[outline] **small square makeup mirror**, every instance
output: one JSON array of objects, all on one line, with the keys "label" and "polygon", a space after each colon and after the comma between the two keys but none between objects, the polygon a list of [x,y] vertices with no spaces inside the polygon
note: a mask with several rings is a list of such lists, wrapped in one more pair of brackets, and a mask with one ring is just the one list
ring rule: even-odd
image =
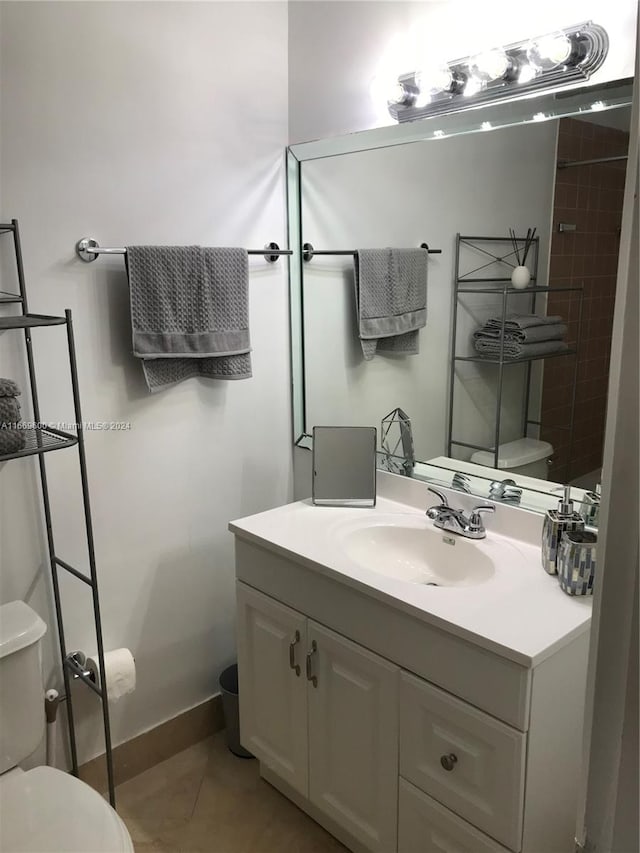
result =
[{"label": "small square makeup mirror", "polygon": [[376,506],[376,443],[377,435],[374,427],[326,426],[315,426],[313,430],[313,477],[312,502],[317,505],[358,506],[367,507]]}]

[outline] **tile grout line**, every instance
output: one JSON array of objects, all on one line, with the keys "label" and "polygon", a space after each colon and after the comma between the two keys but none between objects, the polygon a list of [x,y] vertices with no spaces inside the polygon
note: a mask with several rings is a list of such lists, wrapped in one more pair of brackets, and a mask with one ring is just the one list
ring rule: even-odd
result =
[{"label": "tile grout line", "polygon": [[202,776],[194,802],[189,819],[189,823],[193,818],[199,801],[203,786],[209,761],[211,757],[209,753],[207,761],[203,770]]}]

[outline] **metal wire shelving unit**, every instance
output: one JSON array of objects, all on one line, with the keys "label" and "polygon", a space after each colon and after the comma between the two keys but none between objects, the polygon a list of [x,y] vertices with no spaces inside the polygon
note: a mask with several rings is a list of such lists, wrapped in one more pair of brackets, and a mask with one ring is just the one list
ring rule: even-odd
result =
[{"label": "metal wire shelving unit", "polygon": [[[25,429],[25,442],[20,449],[0,456],[0,464],[18,458],[37,456],[38,461],[43,508],[66,702],[72,772],[78,776],[78,763],[71,686],[73,680],[80,680],[99,696],[102,708],[109,801],[115,806],[115,795],[109,713],[104,664],[104,652],[92,521],[74,336],[71,310],[66,310],[63,317],[29,313],[18,222],[15,218],[10,223],[0,224],[0,235],[12,235],[13,239],[18,286],[18,293],[0,291],[0,305],[19,305],[21,313],[14,316],[0,317],[0,332],[14,330],[23,331],[34,421],[34,426]],[[46,453],[73,446],[77,448],[79,460],[85,531],[88,557],[88,573],[77,569],[58,556],[55,545],[50,498],[45,457]],[[32,329],[63,325],[66,332],[75,420],[74,432],[64,431],[43,423],[41,419],[32,335]],[[82,581],[91,588],[100,677],[100,686],[96,684],[67,651],[58,573],[59,569]]]},{"label": "metal wire shelving unit", "polygon": [[[514,364],[526,364],[525,390],[523,396],[522,435],[527,437],[530,427],[541,427],[540,420],[529,418],[532,381],[532,367],[534,362],[561,357],[574,356],[573,394],[570,403],[570,415],[568,424],[555,427],[569,430],[569,459],[571,454],[578,366],[578,354],[581,337],[583,302],[583,286],[552,287],[538,284],[539,238],[534,239],[531,285],[522,290],[512,287],[510,276],[491,276],[486,273],[497,268],[514,269],[514,254],[510,237],[468,236],[457,234],[454,282],[448,424],[448,455],[452,458],[455,447],[476,451],[486,451],[493,454],[494,467],[498,468],[501,439],[503,392],[505,369]],[[573,291],[579,296],[579,311],[575,345],[557,352],[518,358],[509,358],[504,356],[460,355],[458,351],[460,296],[497,295],[500,300],[500,315],[503,321],[502,336],[509,303],[512,296],[528,297],[528,311],[535,314],[538,295]],[[494,430],[494,443],[490,446],[459,440],[454,437],[454,398],[456,386],[456,364],[463,362],[491,365],[497,367]],[[462,273],[461,254],[466,248],[482,256],[484,262],[471,270]],[[525,238],[516,238],[522,246]]]}]

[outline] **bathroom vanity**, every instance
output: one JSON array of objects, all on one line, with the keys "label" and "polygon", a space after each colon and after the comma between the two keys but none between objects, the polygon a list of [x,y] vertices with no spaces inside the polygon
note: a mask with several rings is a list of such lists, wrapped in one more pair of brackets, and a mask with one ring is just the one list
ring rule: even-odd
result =
[{"label": "bathroom vanity", "polygon": [[[260,760],[261,775],[353,850],[407,853],[439,851],[561,853],[572,850],[576,817],[590,614],[590,602],[568,598],[540,567],[541,516],[502,505],[487,523],[488,537],[475,543],[437,531],[423,513],[431,498],[422,484],[381,474],[383,496],[374,510],[316,507],[303,501],[231,523],[236,540],[241,743]],[[451,502],[469,508],[475,499],[451,492]]]}]

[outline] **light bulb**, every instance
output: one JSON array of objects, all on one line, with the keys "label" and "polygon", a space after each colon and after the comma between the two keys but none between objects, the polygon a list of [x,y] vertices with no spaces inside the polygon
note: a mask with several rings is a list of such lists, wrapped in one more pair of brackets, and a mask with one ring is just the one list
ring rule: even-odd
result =
[{"label": "light bulb", "polygon": [[396,82],[393,86],[388,89],[387,93],[387,101],[388,105],[397,104],[407,103],[409,98],[408,94],[400,82]]},{"label": "light bulb", "polygon": [[436,68],[423,69],[415,73],[415,82],[420,91],[421,95],[426,95],[430,96],[444,92],[451,92],[453,84],[453,75],[449,68],[445,67]]},{"label": "light bulb", "polygon": [[483,121],[481,125],[481,130],[484,131],[488,131],[493,129],[491,122],[487,121]]},{"label": "light bulb", "polygon": [[518,76],[518,82],[521,84],[529,83],[539,74],[539,70],[533,66],[529,64],[525,63],[520,68]]},{"label": "light bulb", "polygon": [[463,94],[467,97],[475,95],[485,87],[485,82],[472,74],[467,79],[464,85]]},{"label": "light bulb", "polygon": [[470,70],[473,76],[486,82],[500,79],[504,77],[509,70],[511,63],[505,52],[500,49],[495,49],[476,56],[469,63]]},{"label": "light bulb", "polygon": [[370,92],[372,99],[378,107],[386,108],[391,105],[397,105],[411,102],[411,97],[398,80],[388,75],[374,77],[370,86]]},{"label": "light bulb", "polygon": [[413,105],[417,108],[422,108],[427,106],[432,100],[432,96],[430,92],[426,91],[420,90],[416,97]]},{"label": "light bulb", "polygon": [[601,111],[606,109],[606,106],[603,101],[597,101],[592,103],[590,107],[591,111]]},{"label": "light bulb", "polygon": [[530,63],[541,70],[544,71],[553,69],[565,63],[571,55],[572,49],[572,42],[564,33],[555,33],[538,39],[528,45],[526,51],[527,57]]},{"label": "light bulb", "polygon": [[545,121],[548,117],[545,113],[541,112],[537,112],[539,113],[534,114],[532,118],[535,122]]}]

